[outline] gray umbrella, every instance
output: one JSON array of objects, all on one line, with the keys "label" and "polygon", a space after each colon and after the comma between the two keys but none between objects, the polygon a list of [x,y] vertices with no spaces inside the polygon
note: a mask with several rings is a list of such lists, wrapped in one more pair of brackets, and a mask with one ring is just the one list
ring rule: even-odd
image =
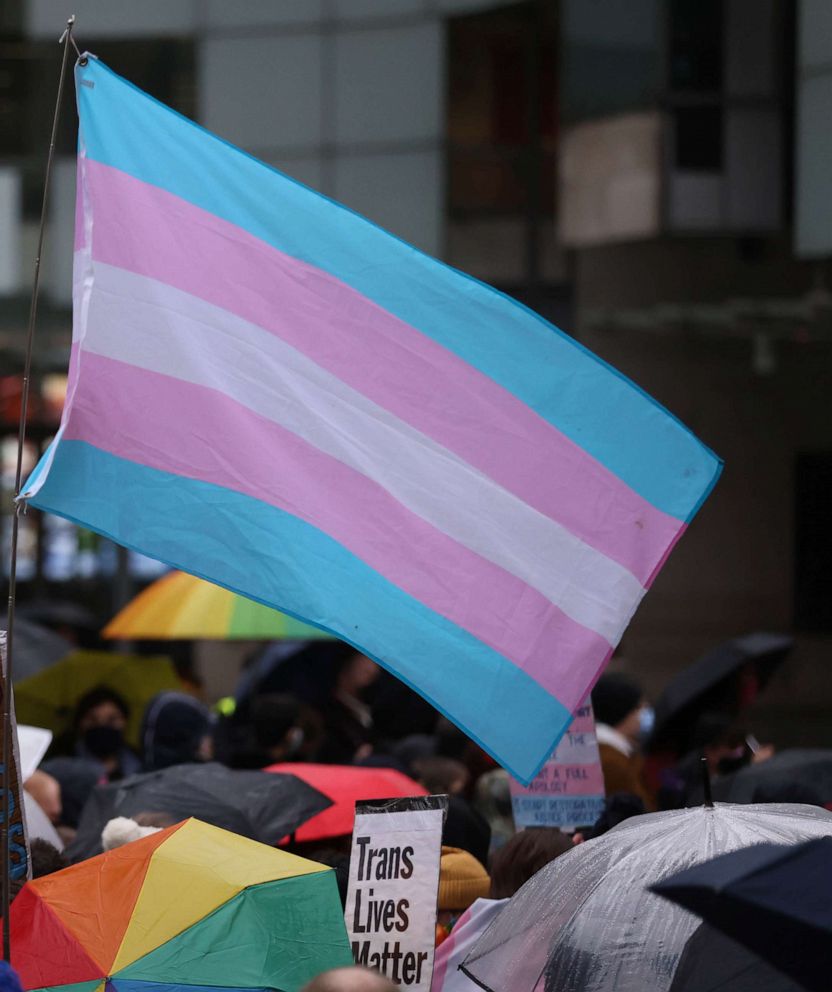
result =
[{"label": "gray umbrella", "polygon": [[68,858],[76,862],[101,853],[101,833],[108,820],[118,816],[132,817],[140,813],[166,814],[174,822],[193,816],[211,824],[273,846],[295,831],[305,822],[332,805],[330,799],[295,776],[254,771],[231,770],[218,763],[172,765],[161,770],[129,777],[118,782],[97,787],[88,800],[81,815],[77,836],[67,851]]},{"label": "gray umbrella", "polygon": [[484,988],[497,992],[532,992],[542,975],[546,992],[668,992],[687,943],[700,922],[695,916],[649,892],[648,887],[677,872],[712,859],[715,855],[767,841],[783,844],[832,834],[832,813],[816,807],[795,805],[720,805],[631,817],[599,838],[580,845],[546,866],[519,890],[464,960],[462,968]]},{"label": "gray umbrella", "polygon": [[16,617],[14,624],[13,663],[13,680],[17,682],[34,675],[65,657],[74,650],[74,646],[66,639],[46,627],[21,617]]}]

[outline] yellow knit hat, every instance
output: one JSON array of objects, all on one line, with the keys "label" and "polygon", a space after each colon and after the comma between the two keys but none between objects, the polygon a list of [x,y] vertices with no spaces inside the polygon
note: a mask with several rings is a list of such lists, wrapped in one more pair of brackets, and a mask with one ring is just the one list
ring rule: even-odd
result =
[{"label": "yellow knit hat", "polygon": [[454,847],[441,846],[440,875],[438,894],[438,910],[466,910],[476,899],[488,897],[490,889],[490,877],[481,863],[468,852]]}]

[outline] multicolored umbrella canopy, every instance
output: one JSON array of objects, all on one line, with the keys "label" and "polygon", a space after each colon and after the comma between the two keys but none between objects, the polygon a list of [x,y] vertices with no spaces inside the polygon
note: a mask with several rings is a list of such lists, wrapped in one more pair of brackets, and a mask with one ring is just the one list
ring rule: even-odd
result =
[{"label": "multicolored umbrella canopy", "polygon": [[355,801],[427,795],[427,791],[413,779],[393,769],[306,763],[277,763],[267,768],[266,772],[293,774],[332,800],[333,805],[310,819],[295,831],[294,840],[299,843],[321,840],[351,834],[354,823]]},{"label": "multicolored umbrella canopy", "polygon": [[69,992],[164,992],[211,989],[273,989],[294,992],[322,970],[352,964],[335,877],[331,869],[193,820],[188,821],[80,864],[29,883],[15,899],[11,912],[12,963],[26,990],[65,989]]},{"label": "multicolored umbrella canopy", "polygon": [[181,683],[170,660],[166,657],[140,657],[98,651],[78,650],[50,667],[15,685],[15,705],[19,721],[49,729],[57,736],[72,730],[71,723],[77,703],[89,690],[103,684],[119,693],[131,707],[125,738],[134,747],[138,747],[142,716],[149,701],[161,691],[181,689]]},{"label": "multicolored umbrella canopy", "polygon": [[246,639],[280,639],[303,640],[322,638],[331,639],[331,634],[214,584],[180,571],[173,571],[154,582],[139,594],[110,621],[101,633],[108,639],[219,639],[223,640]]}]

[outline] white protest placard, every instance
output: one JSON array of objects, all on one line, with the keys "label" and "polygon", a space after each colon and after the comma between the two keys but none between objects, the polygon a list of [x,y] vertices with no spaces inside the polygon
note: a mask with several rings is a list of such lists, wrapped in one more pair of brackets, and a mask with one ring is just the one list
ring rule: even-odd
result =
[{"label": "white protest placard", "polygon": [[356,804],[356,810],[345,919],[356,964],[382,971],[394,984],[415,992],[429,992],[433,967],[442,828],[447,805],[446,796],[430,796]]},{"label": "white protest placard", "polygon": [[556,749],[530,785],[526,787],[512,779],[510,783],[514,820],[517,827],[547,826],[568,829],[593,825],[603,811],[605,790],[595,730],[595,723],[590,700],[588,698],[574,715],[573,721]]}]

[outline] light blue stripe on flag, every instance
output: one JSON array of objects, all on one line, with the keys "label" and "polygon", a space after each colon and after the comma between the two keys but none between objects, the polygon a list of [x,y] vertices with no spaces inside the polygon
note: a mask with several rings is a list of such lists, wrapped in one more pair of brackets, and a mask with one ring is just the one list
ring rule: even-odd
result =
[{"label": "light blue stripe on flag", "polygon": [[[95,521],[95,529],[114,540],[238,592],[254,588],[265,591],[259,601],[322,627],[360,648],[426,697],[520,780],[529,783],[573,717],[566,708],[520,669],[474,637],[403,592],[327,535],[290,514],[228,489],[155,470],[115,456],[80,441],[63,441],[57,448],[50,473],[31,505],[81,523]],[[292,589],[291,600],[268,601],[265,589]],[[223,521],[222,542],[213,538],[219,518]],[[348,626],[338,618],[350,618]]]},{"label": "light blue stripe on flag", "polygon": [[[244,229],[282,251],[326,271],[453,352],[517,396],[656,507],[681,520],[690,520],[718,477],[722,463],[676,419],[633,384],[560,331],[513,300],[427,256],[350,211],[258,162],[153,100],[92,57],[86,67],[76,69],[86,152],[89,157],[160,187]],[[153,134],[153,154],[148,153],[146,136]]]}]

